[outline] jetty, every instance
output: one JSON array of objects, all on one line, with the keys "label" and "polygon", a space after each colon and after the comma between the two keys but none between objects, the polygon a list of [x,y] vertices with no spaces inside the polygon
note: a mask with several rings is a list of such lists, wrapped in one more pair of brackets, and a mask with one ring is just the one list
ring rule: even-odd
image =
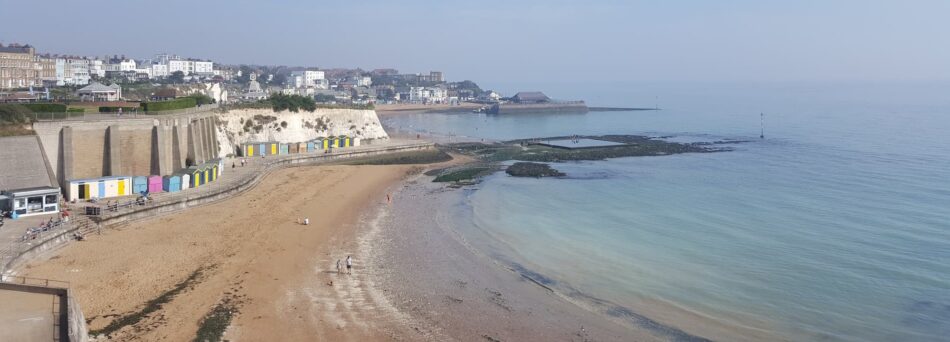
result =
[{"label": "jetty", "polygon": [[531,113],[587,113],[589,109],[584,101],[559,101],[553,100],[541,92],[520,92],[506,101],[495,104],[488,108],[487,112],[490,114],[508,114]]}]

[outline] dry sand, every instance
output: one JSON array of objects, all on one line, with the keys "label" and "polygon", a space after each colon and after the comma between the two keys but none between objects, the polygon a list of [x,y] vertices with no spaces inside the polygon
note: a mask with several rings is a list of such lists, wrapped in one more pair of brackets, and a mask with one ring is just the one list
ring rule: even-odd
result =
[{"label": "dry sand", "polygon": [[[406,166],[322,166],[285,169],[273,173],[249,192],[222,202],[133,224],[65,247],[49,260],[31,263],[21,270],[22,275],[70,281],[92,330],[102,328],[118,316],[137,311],[200,269],[205,269],[195,283],[137,324],[124,328],[111,336],[114,340],[187,341],[194,338],[201,319],[222,299],[229,298],[242,304],[224,338],[234,340],[254,341],[291,340],[359,341],[425,339],[408,319],[397,312],[363,283],[363,261],[356,257],[354,275],[335,274],[335,261],[356,252],[359,213],[371,205],[385,202],[387,189],[418,167]],[[308,216],[312,224],[306,226],[296,222]]]}]

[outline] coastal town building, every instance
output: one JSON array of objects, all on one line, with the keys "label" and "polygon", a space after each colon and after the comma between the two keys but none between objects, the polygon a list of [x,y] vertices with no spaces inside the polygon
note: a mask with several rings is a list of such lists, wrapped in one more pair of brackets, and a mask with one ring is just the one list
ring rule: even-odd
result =
[{"label": "coastal town building", "polygon": [[436,87],[410,87],[409,94],[409,102],[414,103],[437,104],[446,103],[448,99],[446,88]]},{"label": "coastal town building", "polygon": [[42,82],[39,78],[41,66],[36,62],[35,55],[35,49],[28,45],[11,44],[7,46],[0,45],[0,89],[24,88],[32,86],[39,86]]},{"label": "coastal town building", "polygon": [[325,77],[325,72],[317,70],[302,70],[298,71],[292,71],[287,78],[288,85],[289,85],[295,88],[308,87],[314,87],[320,89],[327,89],[328,83]]},{"label": "coastal town building", "polygon": [[81,99],[83,101],[101,102],[112,101],[118,101],[122,99],[122,90],[121,86],[114,84],[107,86],[97,82],[94,82],[89,85],[78,90],[77,94]]},{"label": "coastal town building", "polygon": [[418,74],[416,77],[419,82],[432,82],[439,83],[444,82],[444,77],[442,72],[438,71],[430,71],[429,74]]},{"label": "coastal town building", "polygon": [[174,73],[180,71],[186,76],[195,75],[213,75],[213,62],[209,61],[196,60],[192,59],[169,59],[167,62],[167,72],[169,75]]},{"label": "coastal town building", "polygon": [[73,85],[84,85],[89,84],[91,77],[89,72],[90,68],[90,60],[84,57],[77,57],[71,56],[69,57],[60,57],[55,59],[55,70],[56,86]]}]

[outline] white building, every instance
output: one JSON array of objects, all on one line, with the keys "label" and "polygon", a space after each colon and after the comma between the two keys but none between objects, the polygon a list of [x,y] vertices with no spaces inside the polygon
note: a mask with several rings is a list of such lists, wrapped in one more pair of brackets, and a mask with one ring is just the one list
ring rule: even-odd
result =
[{"label": "white building", "polygon": [[325,72],[317,70],[304,70],[302,71],[292,71],[288,78],[287,85],[295,88],[308,87],[314,87],[320,89],[327,89],[328,83],[325,77]]},{"label": "white building", "polygon": [[135,71],[137,68],[137,64],[134,60],[130,59],[123,59],[119,60],[113,60],[105,66],[105,71],[124,72]]},{"label": "white building", "polygon": [[413,103],[446,103],[447,99],[447,90],[439,87],[411,87],[409,94],[409,101]]},{"label": "white building", "polygon": [[65,57],[67,58],[56,58],[56,85],[60,86],[69,85],[84,85],[88,84],[90,80],[89,65],[90,60],[83,58]]},{"label": "white building", "polygon": [[154,78],[158,78],[167,77],[169,74],[168,69],[168,65],[164,64],[152,64],[151,67],[151,76]]},{"label": "white building", "polygon": [[363,76],[365,77],[357,77],[356,80],[356,86],[359,87],[370,87],[372,84],[372,78],[368,76]]},{"label": "white building", "polygon": [[102,60],[97,59],[89,60],[89,73],[90,77],[94,75],[95,76],[100,78],[105,76],[105,66]]},{"label": "white building", "polygon": [[167,72],[169,75],[178,71],[180,71],[187,76],[194,74],[204,74],[209,75],[213,73],[213,62],[207,61],[202,61],[178,59],[172,59],[167,62],[168,69]]},{"label": "white building", "polygon": [[209,61],[193,61],[194,65],[194,73],[209,75],[213,73],[213,62]]}]

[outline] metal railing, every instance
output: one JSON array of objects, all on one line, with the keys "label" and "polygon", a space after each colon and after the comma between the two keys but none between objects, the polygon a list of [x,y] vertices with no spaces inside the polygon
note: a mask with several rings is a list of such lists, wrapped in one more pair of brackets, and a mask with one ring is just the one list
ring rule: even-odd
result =
[{"label": "metal railing", "polygon": [[174,110],[144,112],[146,111],[128,111],[120,113],[116,112],[59,112],[33,113],[30,117],[34,122],[43,121],[41,122],[56,121],[85,121],[146,118],[153,116],[158,116],[188,114],[201,113],[213,110],[219,108],[219,104],[208,104],[190,108]]},{"label": "metal railing", "polygon": [[70,284],[69,282],[42,278],[37,278],[21,276],[0,274],[0,282],[14,284],[45,287],[50,288],[65,289],[69,288]]}]

